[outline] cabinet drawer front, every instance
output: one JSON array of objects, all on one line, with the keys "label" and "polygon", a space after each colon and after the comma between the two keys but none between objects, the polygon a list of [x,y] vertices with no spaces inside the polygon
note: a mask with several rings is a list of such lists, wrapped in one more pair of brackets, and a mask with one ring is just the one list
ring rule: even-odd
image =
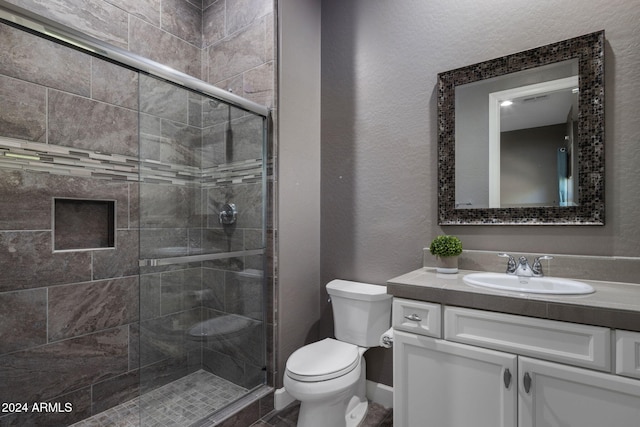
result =
[{"label": "cabinet drawer front", "polygon": [[615,369],[617,374],[636,378],[640,378],[640,333],[626,331],[616,330],[616,365]]},{"label": "cabinet drawer front", "polygon": [[437,304],[394,298],[392,308],[392,325],[395,329],[432,337],[440,338],[442,334],[441,331],[441,306]]},{"label": "cabinet drawer front", "polygon": [[579,366],[606,371],[611,370],[610,330],[606,328],[512,315],[453,307],[445,307],[445,339],[514,353]]}]

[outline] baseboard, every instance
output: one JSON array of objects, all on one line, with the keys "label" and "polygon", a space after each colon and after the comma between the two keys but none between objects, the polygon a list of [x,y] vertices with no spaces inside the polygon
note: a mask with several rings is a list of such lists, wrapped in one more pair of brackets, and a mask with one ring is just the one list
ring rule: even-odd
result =
[{"label": "baseboard", "polygon": [[367,380],[366,383],[366,392],[367,398],[371,401],[379,404],[384,407],[388,409],[393,407],[393,387],[383,384]]}]

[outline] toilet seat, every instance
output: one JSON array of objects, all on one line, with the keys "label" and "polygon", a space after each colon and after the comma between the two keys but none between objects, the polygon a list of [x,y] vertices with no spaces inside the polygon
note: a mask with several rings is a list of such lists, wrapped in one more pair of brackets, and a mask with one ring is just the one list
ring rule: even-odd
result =
[{"label": "toilet seat", "polygon": [[360,362],[361,357],[358,346],[328,338],[305,346],[295,351],[288,359],[286,363],[286,374],[291,378],[303,382],[314,382],[330,380],[344,375],[350,372],[356,368]]}]

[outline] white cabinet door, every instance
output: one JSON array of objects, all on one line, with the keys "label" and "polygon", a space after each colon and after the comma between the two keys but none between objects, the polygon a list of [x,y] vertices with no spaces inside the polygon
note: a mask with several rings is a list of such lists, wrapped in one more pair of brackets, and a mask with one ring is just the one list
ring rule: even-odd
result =
[{"label": "white cabinet door", "polygon": [[398,331],[394,332],[394,427],[515,427],[517,419],[516,409],[517,403],[517,359],[515,355],[465,345]]},{"label": "white cabinet door", "polygon": [[519,358],[519,427],[640,427],[640,381],[620,377],[608,374],[523,357]]}]

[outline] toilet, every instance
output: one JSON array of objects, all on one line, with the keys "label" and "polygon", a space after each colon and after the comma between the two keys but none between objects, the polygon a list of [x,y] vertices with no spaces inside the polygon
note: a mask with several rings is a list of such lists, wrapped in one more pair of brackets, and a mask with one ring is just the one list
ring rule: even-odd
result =
[{"label": "toilet", "polygon": [[284,387],[275,392],[275,407],[280,410],[295,400],[301,401],[297,427],[355,427],[365,418],[368,405],[366,394],[366,374],[364,354],[369,347],[379,346],[381,335],[389,328],[391,312],[391,295],[386,294],[386,287],[377,285],[341,280],[333,280],[326,285],[333,309],[335,339],[329,338],[307,345],[293,352],[287,361],[283,381]]}]

